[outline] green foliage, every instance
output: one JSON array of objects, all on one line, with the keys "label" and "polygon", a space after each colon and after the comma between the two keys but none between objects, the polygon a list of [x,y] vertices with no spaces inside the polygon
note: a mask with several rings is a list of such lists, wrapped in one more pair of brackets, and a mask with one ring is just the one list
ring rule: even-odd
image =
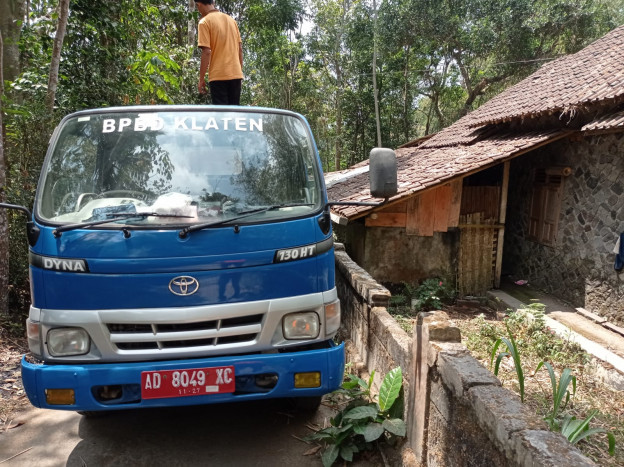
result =
[{"label": "green foliage", "polygon": [[451,286],[450,281],[444,281],[438,278],[428,278],[417,285],[403,282],[403,289],[401,294],[391,298],[391,304],[397,306],[410,306],[415,302],[414,308],[418,311],[425,311],[438,309],[442,308],[443,303],[451,303],[454,299],[456,295],[455,288]]},{"label": "green foliage", "polygon": [[[48,116],[43,103],[44,93],[40,93],[35,82],[31,82],[29,77],[23,77],[15,83],[21,84],[23,92],[34,88],[37,95],[28,105],[22,105],[14,100],[6,98],[3,107],[7,116],[5,125],[6,137],[5,155],[7,163],[7,183],[4,189],[5,198],[7,202],[32,208],[34,196],[42,162],[45,155],[49,138],[57,122]],[[9,319],[12,324],[12,329],[23,331],[24,325],[30,302],[28,267],[28,245],[26,239],[26,218],[22,212],[10,210],[7,213],[9,225]],[[15,96],[15,89],[11,89],[11,95]]]},{"label": "green foliage", "polygon": [[573,445],[580,441],[598,433],[606,433],[608,440],[608,451],[611,456],[614,456],[615,452],[615,438],[613,434],[602,428],[589,428],[589,424],[598,412],[598,410],[593,410],[584,420],[577,420],[575,417],[568,414],[565,416],[561,425],[560,431]]},{"label": "green foliage", "polygon": [[333,465],[340,458],[351,463],[354,454],[372,448],[373,444],[383,440],[392,441],[399,437],[404,437],[406,433],[406,427],[404,422],[401,418],[403,411],[402,382],[402,369],[398,367],[387,373],[382,382],[379,393],[379,401],[375,401],[371,394],[371,389],[374,376],[374,371],[367,382],[354,375],[348,375],[340,390],[334,392],[346,398],[348,402],[345,408],[330,420],[331,426],[327,427],[308,437],[309,440],[322,441],[325,445],[325,449],[322,455],[322,462],[325,467]]},{"label": "green foliage", "polygon": [[548,362],[541,361],[538,365],[536,372],[544,365],[548,371],[551,382],[552,392],[553,407],[550,413],[544,418],[548,422],[550,430],[555,430],[559,425],[557,418],[559,414],[560,410],[564,410],[570,399],[571,395],[568,389],[570,383],[572,383],[572,395],[576,394],[576,377],[574,376],[569,368],[565,368],[561,375],[559,382],[557,382],[556,376],[552,365]]},{"label": "green foliage", "polygon": [[525,384],[525,379],[520,357],[520,353],[516,342],[512,334],[508,325],[507,328],[509,338],[502,337],[496,340],[491,352],[490,366],[492,366],[496,353],[500,345],[504,343],[508,350],[508,352],[502,352],[497,355],[493,374],[498,375],[500,364],[503,358],[510,356],[512,357],[519,384],[519,389],[521,400],[524,403],[525,390],[524,392]]},{"label": "green foliage", "polygon": [[[546,361],[541,361],[536,368],[535,373],[544,366],[548,372],[551,384],[552,408],[544,417],[551,431],[559,431],[573,444],[597,433],[607,433],[609,446],[608,451],[610,455],[614,456],[615,438],[613,434],[601,428],[589,428],[590,421],[599,411],[593,411],[583,420],[577,420],[574,416],[567,414],[562,419],[561,414],[568,404],[571,398],[576,394],[577,380],[570,368],[564,368],[558,381],[552,365]],[[494,363],[494,358],[501,344],[507,347],[508,352],[502,352],[497,355],[493,374],[498,375],[502,359],[508,356],[512,357],[519,384],[520,399],[524,403],[525,395],[525,377],[522,367],[519,348],[512,332],[512,327],[518,325],[517,314],[513,314],[505,321],[508,337],[501,337],[496,340],[490,355],[490,365]],[[535,312],[535,318],[529,327],[534,332],[540,333],[544,325],[544,305],[537,304],[530,309]],[[572,392],[568,389],[572,384]]]},{"label": "green foliage", "polygon": [[[614,0],[462,0],[451,2],[424,2],[413,0],[378,1],[377,80],[383,146],[396,147],[416,137],[439,130],[507,86],[529,74],[543,61],[578,50],[624,21],[622,6]],[[105,106],[160,103],[191,104],[208,103],[196,91],[200,55],[189,29],[199,20],[196,10],[177,0],[95,2],[72,0],[60,65],[54,115],[47,115],[43,107],[57,18],[57,0],[30,1],[27,19],[15,18],[21,26],[19,41],[20,76],[6,86],[4,129],[7,174],[6,201],[31,207],[38,173],[50,133],[63,115],[75,110]],[[376,146],[372,75],[373,15],[372,2],[327,0],[219,0],[218,7],[238,20],[244,46],[243,104],[289,108],[303,113],[311,124],[325,170],[349,166],[367,158],[371,147]],[[22,219],[10,215],[11,283],[15,290],[27,290],[27,267]],[[436,308],[446,299],[433,283],[431,293],[422,290],[422,309]],[[536,347],[549,359],[546,331]],[[565,346],[553,351],[565,359]]]},{"label": "green foliage", "polygon": [[134,62],[131,67],[135,81],[141,85],[141,89],[150,99],[165,102],[169,104],[174,103],[167,90],[167,84],[175,88],[179,87],[180,81],[177,74],[181,69],[178,63],[166,55],[158,52],[142,50],[138,52]]},{"label": "green foliage", "polygon": [[[591,411],[588,416],[580,420],[566,411],[579,410],[569,403],[577,391],[577,380],[570,368],[564,368],[558,381],[553,364],[555,360],[562,366],[571,365],[581,368],[589,361],[588,355],[577,346],[558,337],[546,327],[544,315],[544,305],[537,303],[517,312],[508,311],[508,315],[502,323],[487,321],[483,314],[469,322],[475,332],[468,332],[467,347],[480,358],[487,353],[491,366],[498,347],[503,345],[512,351],[500,353],[496,363],[498,367],[495,373],[500,373],[500,363],[505,355],[516,355],[514,366],[516,370],[520,366],[520,354],[524,361],[537,361],[538,355],[547,355],[550,362],[542,358],[536,369],[535,374],[544,366],[548,371],[550,379],[550,392],[548,399],[552,401],[544,411],[544,419],[552,431],[560,431],[571,443],[576,443],[598,433],[607,433],[609,454],[614,455],[615,435],[601,428],[590,428],[589,423],[599,412]],[[509,337],[499,338],[503,325]],[[532,403],[537,398],[531,394],[525,394],[525,398],[531,397]],[[524,373],[518,377],[519,381],[525,379]]]},{"label": "green foliage", "polygon": [[[559,416],[560,412],[564,410],[570,399],[576,392],[576,378],[572,373],[571,369],[565,368],[562,373],[558,382],[552,365],[548,362],[541,361],[538,365],[536,372],[543,366],[547,368],[551,382],[552,392],[553,408],[545,417],[551,431],[559,431],[573,444],[598,433],[606,433],[608,440],[608,452],[612,457],[615,453],[615,438],[613,434],[602,428],[590,428],[589,423],[596,415],[599,410],[592,410],[585,419],[578,421],[576,417],[566,413],[561,421]],[[572,382],[572,393],[567,389]]]}]

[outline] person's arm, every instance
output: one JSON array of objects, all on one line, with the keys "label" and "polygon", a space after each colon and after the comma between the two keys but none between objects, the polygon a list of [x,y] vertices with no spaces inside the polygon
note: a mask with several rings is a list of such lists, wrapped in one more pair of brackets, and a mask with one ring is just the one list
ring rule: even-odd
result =
[{"label": "person's arm", "polygon": [[198,86],[198,90],[200,94],[205,94],[206,92],[205,76],[209,68],[211,56],[211,49],[208,47],[201,47],[202,51],[201,55],[200,68],[200,72]]},{"label": "person's arm", "polygon": [[243,51],[242,44],[243,43],[239,42],[239,57],[241,68],[242,70],[243,64]]}]

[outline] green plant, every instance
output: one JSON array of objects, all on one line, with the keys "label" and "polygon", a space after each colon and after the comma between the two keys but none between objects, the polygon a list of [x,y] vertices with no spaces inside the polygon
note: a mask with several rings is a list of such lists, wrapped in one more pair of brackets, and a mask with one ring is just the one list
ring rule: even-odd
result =
[{"label": "green plant", "polygon": [[417,300],[417,304],[416,308],[420,310],[427,310],[438,309],[442,307],[442,304],[452,300],[455,296],[455,290],[446,282],[437,278],[430,278],[424,280],[418,287],[415,294]]},{"label": "green plant", "polygon": [[377,402],[371,394],[371,390],[374,374],[366,381],[354,375],[349,375],[347,379],[336,393],[346,395],[349,401],[346,407],[330,420],[331,426],[320,430],[306,439],[325,442],[325,449],[322,455],[322,462],[325,467],[333,465],[339,457],[346,461],[351,462],[354,454],[369,449],[382,438],[390,440],[405,436],[406,428],[404,421],[400,418],[403,412],[402,385],[402,369],[398,367],[387,373],[382,382]]},{"label": "green plant", "polygon": [[403,289],[402,287],[401,293],[391,296],[390,304],[397,307],[404,306],[411,307],[411,300],[416,297],[417,286],[406,282],[402,282]]},{"label": "green plant", "polygon": [[493,374],[498,375],[500,364],[504,357],[511,356],[513,360],[516,373],[518,378],[521,401],[524,402],[524,396],[525,378],[522,368],[518,346],[514,338],[507,322],[505,322],[509,338],[502,337],[496,340],[491,352],[490,367],[494,361],[494,357],[499,347],[503,342],[506,346],[509,352],[502,352],[498,354]]},{"label": "green plant", "polygon": [[552,365],[548,362],[541,361],[536,368],[536,373],[543,366],[545,366],[549,374],[551,382],[553,402],[553,410],[544,418],[548,423],[551,430],[557,430],[558,426],[557,418],[559,411],[565,409],[571,397],[568,387],[571,382],[573,388],[572,395],[576,394],[576,377],[572,373],[571,369],[567,368],[564,369],[558,383]]},{"label": "green plant", "polygon": [[402,306],[413,307],[419,311],[424,311],[436,309],[440,309],[443,303],[449,303],[455,298],[456,292],[449,281],[445,281],[438,278],[428,278],[417,285],[403,282],[403,289],[401,294],[391,297],[391,304],[397,306]]},{"label": "green plant", "polygon": [[[538,365],[536,372],[544,365],[547,369],[550,377],[552,389],[553,403],[553,409],[545,418],[551,431],[559,431],[573,444],[598,433],[606,433],[608,438],[608,452],[612,457],[615,452],[615,438],[613,434],[602,428],[590,428],[589,423],[599,411],[593,409],[585,419],[579,420],[574,416],[566,414],[560,424],[558,417],[559,412],[565,409],[571,397],[575,395],[576,391],[576,378],[569,368],[565,368],[562,373],[558,383],[552,365],[548,362],[541,361]],[[568,389],[571,382],[573,390],[571,395]]]},{"label": "green plant", "polygon": [[587,438],[592,435],[599,433],[606,433],[608,440],[608,451],[611,456],[614,456],[615,452],[615,438],[613,434],[602,428],[589,428],[589,423],[598,412],[598,410],[592,410],[588,416],[583,420],[577,420],[576,417],[570,415],[566,415],[561,425],[561,433],[573,444]]}]

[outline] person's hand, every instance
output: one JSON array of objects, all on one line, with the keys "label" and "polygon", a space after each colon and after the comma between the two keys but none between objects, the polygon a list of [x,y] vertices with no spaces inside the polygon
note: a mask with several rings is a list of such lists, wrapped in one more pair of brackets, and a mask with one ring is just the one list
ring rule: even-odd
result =
[{"label": "person's hand", "polygon": [[206,94],[207,90],[206,89],[206,84],[204,80],[200,80],[198,84],[198,90],[200,94]]}]

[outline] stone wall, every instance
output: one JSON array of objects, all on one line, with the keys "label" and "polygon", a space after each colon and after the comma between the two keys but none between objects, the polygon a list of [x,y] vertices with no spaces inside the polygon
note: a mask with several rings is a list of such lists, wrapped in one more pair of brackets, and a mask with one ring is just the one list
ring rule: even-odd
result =
[{"label": "stone wall", "polygon": [[387,283],[418,282],[431,277],[452,278],[456,277],[456,272],[459,242],[457,229],[444,233],[436,232],[430,237],[407,235],[405,228],[375,227],[365,227],[363,222],[354,221],[345,226],[338,226],[336,230],[340,241],[344,242],[349,255],[372,276],[381,282]]},{"label": "stone wall", "polygon": [[[607,319],[616,324],[624,325],[624,273],[617,274],[613,267],[615,256],[613,249],[618,236],[624,231],[624,134],[594,136],[578,141],[562,140],[515,159],[511,163],[507,218],[505,237],[503,272],[528,280],[534,285],[578,307],[582,307]],[[526,240],[533,167],[567,166],[573,169],[572,174],[565,178],[556,245],[551,247]]]},{"label": "stone wall", "polygon": [[403,457],[403,465],[450,466],[482,465],[511,466],[558,466],[563,465],[586,466],[594,465],[560,435],[548,431],[543,421],[524,406],[516,396],[503,388],[495,377],[475,360],[460,342],[459,330],[452,326],[443,311],[423,315],[415,327],[413,338],[409,337],[386,310],[390,294],[365,271],[352,261],[341,246],[336,246],[336,283],[341,303],[344,336],[348,341],[349,361],[363,363],[369,371],[375,371],[377,389],[383,376],[394,367],[401,366],[404,371],[404,389],[406,400],[405,420],[409,429]]}]

